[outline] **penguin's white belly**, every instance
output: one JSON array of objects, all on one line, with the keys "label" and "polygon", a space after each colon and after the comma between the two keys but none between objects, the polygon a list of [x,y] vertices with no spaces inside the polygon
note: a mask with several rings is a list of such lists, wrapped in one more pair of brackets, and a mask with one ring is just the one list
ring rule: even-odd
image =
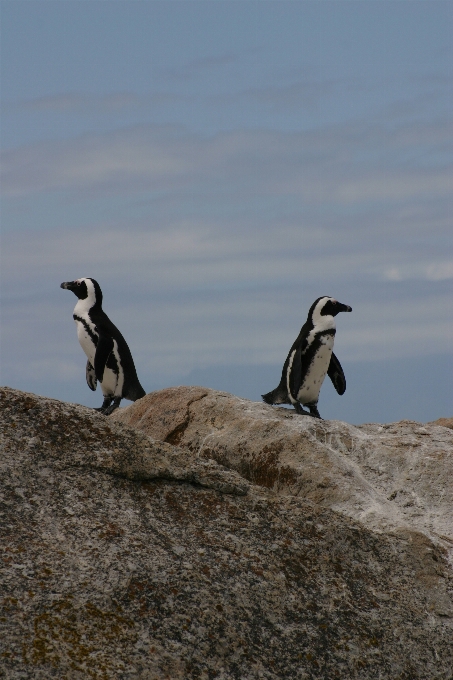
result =
[{"label": "penguin's white belly", "polygon": [[[104,396],[121,396],[124,383],[124,376],[119,355],[116,341],[114,339],[114,345],[113,352],[116,359],[117,371],[105,366],[103,378],[101,385],[102,392]],[[85,324],[78,320],[75,320],[78,339],[81,346],[92,366],[94,367],[96,348],[92,338],[87,330]],[[96,328],[89,320],[84,319],[85,322],[96,337],[99,337]]]},{"label": "penguin's white belly", "polygon": [[321,344],[313,359],[297,395],[298,401],[302,404],[316,403],[319,397],[319,393],[330,363],[334,342],[334,338],[331,334],[321,337]]},{"label": "penguin's white belly", "polygon": [[122,396],[122,392],[124,383],[124,372],[123,372],[116,342],[114,339],[114,345],[113,352],[116,360],[117,368],[117,372],[106,366],[104,370],[103,380],[101,384],[101,388],[104,396]]},{"label": "penguin's white belly", "polygon": [[117,374],[110,369],[106,367],[104,371],[103,382],[102,380],[101,386],[102,392],[104,396],[117,396],[116,394],[118,382],[118,378]]},{"label": "penguin's white belly", "polygon": [[[94,359],[96,348],[93,341],[88,332],[84,324],[80,321],[76,320],[77,334],[79,342],[88,359],[93,366],[94,364]],[[91,323],[89,325],[95,335],[97,336],[97,331],[96,333],[95,328]]]}]

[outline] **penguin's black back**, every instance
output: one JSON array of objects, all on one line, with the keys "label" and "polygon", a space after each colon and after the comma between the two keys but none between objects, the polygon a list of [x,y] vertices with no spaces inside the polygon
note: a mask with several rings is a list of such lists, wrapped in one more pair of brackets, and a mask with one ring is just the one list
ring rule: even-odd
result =
[{"label": "penguin's black back", "polygon": [[269,404],[292,404],[288,391],[287,374],[290,358],[293,351],[299,347],[303,350],[306,343],[306,339],[313,326],[310,314],[309,317],[301,329],[299,334],[290,349],[287,356],[282,369],[281,379],[278,387],[266,394],[262,395],[264,401]]},{"label": "penguin's black back", "polygon": [[133,359],[129,348],[124,338],[119,330],[111,321],[104,311],[99,305],[95,305],[89,312],[90,317],[97,328],[100,335],[106,335],[112,338],[116,341],[121,362],[124,374],[124,380],[122,393],[122,397],[132,401],[142,398],[146,393],[139,381]]},{"label": "penguin's black back", "polygon": [[289,362],[291,355],[295,349],[299,349],[303,352],[307,343],[307,337],[310,332],[313,328],[313,325],[310,319],[306,321],[301,330],[298,336],[291,347],[289,351],[282,370],[281,380],[279,386],[284,386],[287,390],[287,371]]}]

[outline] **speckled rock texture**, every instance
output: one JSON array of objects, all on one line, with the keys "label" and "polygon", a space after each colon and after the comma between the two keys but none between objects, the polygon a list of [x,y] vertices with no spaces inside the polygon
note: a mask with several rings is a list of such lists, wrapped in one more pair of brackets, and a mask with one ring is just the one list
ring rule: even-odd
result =
[{"label": "speckled rock texture", "polygon": [[229,394],[198,387],[176,387],[149,394],[133,404],[114,413],[110,418],[134,427],[157,439],[176,444],[201,458],[213,459],[238,472],[253,483],[268,488],[281,495],[297,496],[344,513],[378,532],[401,528],[420,530],[448,549],[453,550],[453,431],[443,425],[403,421],[386,425],[368,424],[357,427],[338,421],[326,421],[298,415],[293,409],[278,408],[242,399]]},{"label": "speckled rock texture", "polygon": [[[435,680],[452,678],[453,657],[452,572],[444,546],[408,525],[377,532],[343,513],[332,510],[311,493],[292,495],[270,481],[279,462],[270,462],[269,481],[260,487],[251,470],[246,475],[215,462],[201,446],[179,448],[191,426],[190,410],[203,404],[195,387],[187,409],[174,401],[156,417],[160,442],[120,422],[124,414],[109,418],[85,408],[5,388],[0,391],[0,421],[2,432],[0,491],[1,574],[0,593],[0,678],[15,678],[188,680],[317,679]],[[292,419],[265,409],[271,429],[276,418],[289,425]],[[372,442],[379,437],[368,425],[363,432]],[[261,406],[238,400],[245,411]],[[135,408],[156,397],[148,394]],[[172,430],[170,408],[176,413]],[[264,458],[261,481],[266,482]],[[217,424],[215,413],[205,415]],[[267,427],[264,415],[259,427]]]}]

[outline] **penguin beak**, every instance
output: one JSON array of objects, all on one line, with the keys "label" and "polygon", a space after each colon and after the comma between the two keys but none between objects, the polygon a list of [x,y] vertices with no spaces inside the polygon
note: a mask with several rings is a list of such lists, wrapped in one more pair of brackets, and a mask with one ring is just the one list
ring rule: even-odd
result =
[{"label": "penguin beak", "polygon": [[61,283],[60,287],[63,289],[73,290],[75,281],[74,283],[73,281],[70,282],[65,282]]},{"label": "penguin beak", "polygon": [[352,307],[340,303],[339,306],[340,307],[339,311],[342,312],[352,312]]}]

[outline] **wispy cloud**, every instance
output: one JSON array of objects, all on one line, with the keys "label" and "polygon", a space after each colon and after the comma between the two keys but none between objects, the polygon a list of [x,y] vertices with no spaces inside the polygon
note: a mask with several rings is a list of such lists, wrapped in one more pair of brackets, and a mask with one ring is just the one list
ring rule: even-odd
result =
[{"label": "wispy cloud", "polygon": [[[142,126],[100,135],[87,135],[63,142],[47,142],[6,151],[2,159],[2,188],[5,195],[17,196],[35,192],[48,192],[61,190],[99,192],[111,191],[128,194],[144,191],[176,190],[182,186],[198,190],[207,185],[212,189],[214,177],[219,191],[244,187],[250,192],[281,195],[298,194],[307,202],[335,201],[345,203],[403,199],[422,194],[437,196],[449,194],[453,185],[451,167],[446,167],[444,162],[436,163],[436,153],[444,152],[452,131],[451,124],[440,122],[428,125],[417,124],[389,130],[378,126],[343,125],[315,131],[292,133],[280,133],[268,131],[237,131],[204,138],[175,127]],[[420,159],[416,165],[406,163],[404,153],[420,154]]]},{"label": "wispy cloud", "polygon": [[194,96],[162,90],[141,94],[130,91],[121,91],[104,94],[96,94],[85,92],[71,92],[44,96],[12,102],[2,101],[1,107],[3,112],[11,114],[27,112],[33,114],[47,113],[60,114],[64,116],[71,115],[90,116],[94,115],[121,114],[136,111],[151,111],[161,107],[176,106],[193,102]]},{"label": "wispy cloud", "polygon": [[226,52],[222,54],[209,56],[192,60],[182,66],[165,69],[163,72],[164,77],[179,81],[194,78],[201,74],[203,74],[207,71],[212,71],[233,64],[238,61],[238,56],[231,52]]},{"label": "wispy cloud", "polygon": [[418,279],[429,281],[441,281],[453,279],[453,260],[444,260],[441,258],[436,262],[420,263],[414,263],[404,266],[396,266],[385,270],[384,275],[387,280],[392,281],[400,281]]},{"label": "wispy cloud", "polygon": [[[40,327],[41,341],[58,360],[59,376],[72,375],[74,358],[62,341],[74,302],[57,288],[61,281],[86,275],[96,277],[106,291],[106,308],[120,328],[129,328],[128,339],[149,374],[164,376],[187,374],[193,367],[220,364],[278,363],[282,361],[312,301],[321,294],[333,294],[354,307],[354,313],[341,321],[338,342],[343,357],[353,360],[448,352],[451,345],[451,323],[444,310],[451,308],[449,290],[453,267],[445,252],[451,237],[451,178],[444,154],[452,129],[445,120],[430,123],[386,127],[381,124],[339,125],[298,133],[243,129],[205,137],[177,127],[144,125],[101,134],[91,134],[60,142],[46,142],[11,150],[4,154],[2,187],[10,210],[35,197],[65,195],[65,209],[94,201],[126,206],[108,219],[94,218],[67,229],[63,210],[60,227],[3,234],[4,323],[6,343],[15,348],[17,371],[39,337],[29,338],[25,328]],[[36,374],[46,370],[48,356],[37,357],[32,369]],[[36,303],[41,297],[50,299],[47,308]],[[44,343],[49,332],[56,342]],[[67,341],[78,351],[74,336]],[[24,346],[16,345],[20,334]]]},{"label": "wispy cloud", "polygon": [[278,111],[301,110],[307,109],[312,110],[318,107],[323,99],[334,93],[337,88],[341,86],[341,82],[337,80],[325,80],[321,81],[309,80],[300,80],[289,84],[277,86],[277,85],[262,87],[252,87],[230,96],[223,96],[223,101],[230,101],[246,103],[254,102]]},{"label": "wispy cloud", "polygon": [[96,95],[85,93],[73,93],[50,95],[22,101],[15,106],[24,110],[36,112],[51,112],[70,113],[77,112],[81,113],[96,110],[101,111],[116,110],[138,106],[143,101],[140,97],[133,93],[129,92],[119,92],[109,95]]},{"label": "wispy cloud", "polygon": [[[427,290],[414,297],[410,287],[403,283],[393,284],[390,291],[377,284],[369,286],[327,276],[317,276],[297,279],[294,273],[291,285],[263,284],[250,288],[243,286],[222,290],[210,289],[209,283],[216,279],[212,271],[207,286],[197,291],[190,287],[190,275],[196,267],[183,269],[176,289],[167,285],[169,277],[159,284],[156,278],[147,278],[144,264],[134,278],[119,276],[121,266],[129,272],[135,268],[126,257],[124,261],[110,266],[110,276],[104,263],[100,269],[93,265],[88,271],[75,259],[71,264],[72,268],[64,272],[65,262],[53,265],[46,274],[35,276],[35,289],[23,287],[21,295],[3,305],[3,346],[9,348],[8,372],[23,375],[30,363],[33,375],[44,377],[47,369],[49,379],[72,379],[77,365],[82,382],[84,362],[71,317],[75,299],[69,292],[59,289],[59,283],[73,273],[96,275],[104,290],[104,307],[114,322],[124,333],[142,373],[164,381],[189,373],[193,368],[220,365],[282,364],[289,348],[304,321],[309,305],[320,294],[334,294],[353,307],[353,314],[338,317],[336,350],[342,361],[362,361],[450,352],[453,336],[451,323],[446,311],[452,307],[447,289]],[[179,268],[169,265],[170,273],[177,277]],[[238,262],[228,263],[233,273]],[[184,277],[189,285],[184,289]]]}]

